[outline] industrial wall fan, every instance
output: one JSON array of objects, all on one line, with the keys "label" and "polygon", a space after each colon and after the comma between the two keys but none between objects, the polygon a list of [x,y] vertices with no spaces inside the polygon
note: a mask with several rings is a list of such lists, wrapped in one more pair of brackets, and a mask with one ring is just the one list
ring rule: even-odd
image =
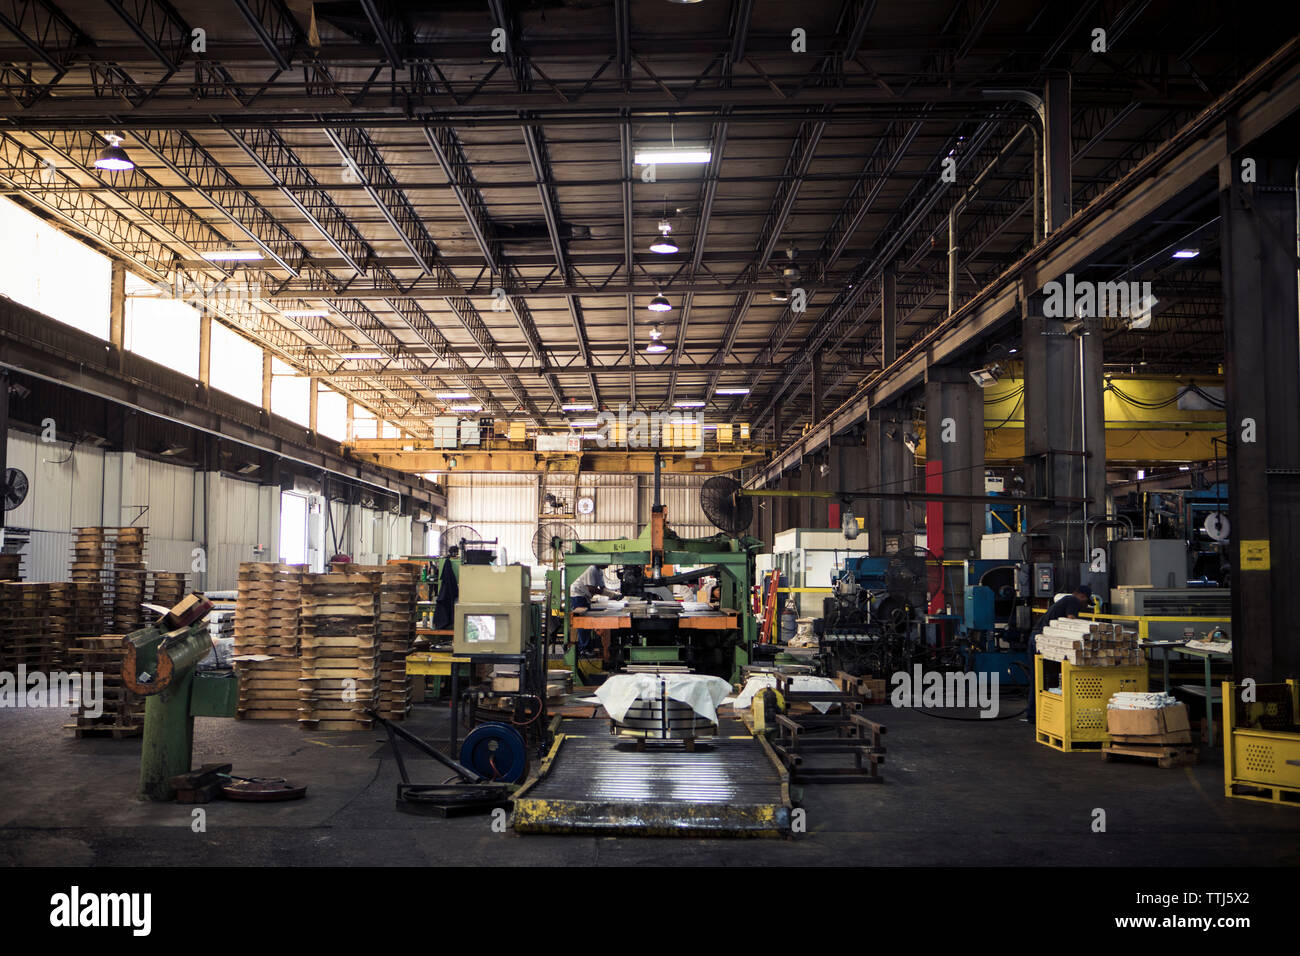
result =
[{"label": "industrial wall fan", "polygon": [[539,563],[558,569],[562,562],[563,555],[573,553],[575,545],[580,541],[577,531],[570,525],[558,522],[540,524],[532,539],[533,552]]},{"label": "industrial wall fan", "polygon": [[728,476],[719,475],[707,479],[701,487],[700,504],[707,518],[720,530],[732,536],[739,536],[748,528],[754,518],[754,508],[752,498],[740,494],[742,487],[739,482]]},{"label": "industrial wall fan", "polygon": [[22,504],[28,494],[29,486],[28,479],[25,473],[19,469],[10,467],[5,470],[4,479],[4,511],[10,511],[16,509]]},{"label": "industrial wall fan", "polygon": [[483,543],[483,537],[474,529],[467,524],[449,525],[440,535],[440,548],[442,557],[448,555],[452,548],[457,548],[459,554],[463,555],[467,545],[472,548]]}]

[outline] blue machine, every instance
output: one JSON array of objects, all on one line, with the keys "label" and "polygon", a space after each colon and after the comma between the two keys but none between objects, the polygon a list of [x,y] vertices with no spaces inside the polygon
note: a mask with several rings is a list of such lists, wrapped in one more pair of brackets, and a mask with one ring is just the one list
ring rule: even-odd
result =
[{"label": "blue machine", "polygon": [[1003,495],[998,492],[989,492],[989,498],[1000,499],[997,503],[991,503],[985,507],[985,534],[998,534],[1023,531],[1023,517],[1019,512],[1019,506],[1015,503],[1016,499]]},{"label": "blue machine", "polygon": [[1026,650],[1013,650],[1002,645],[1020,646],[1024,641],[1024,633],[1017,627],[1016,609],[1023,584],[1020,563],[1015,561],[982,559],[966,561],[964,580],[962,635],[967,643],[966,657],[968,669],[980,673],[996,674],[1000,685],[1028,685],[1031,671],[1031,654]]}]

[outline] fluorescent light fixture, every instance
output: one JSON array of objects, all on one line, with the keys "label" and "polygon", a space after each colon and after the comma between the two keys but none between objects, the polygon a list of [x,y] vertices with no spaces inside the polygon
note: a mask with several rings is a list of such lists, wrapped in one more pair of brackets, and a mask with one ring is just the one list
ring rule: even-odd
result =
[{"label": "fluorescent light fixture", "polygon": [[304,309],[300,310],[281,310],[281,315],[290,318],[322,318],[330,316],[330,311],[323,309]]},{"label": "fluorescent light fixture", "polygon": [[688,147],[671,147],[648,147],[636,150],[634,157],[634,165],[708,164],[711,159],[711,150],[706,148]]},{"label": "fluorescent light fixture", "polygon": [[449,406],[449,411],[464,412],[477,412],[482,410],[482,405],[476,404],[464,404],[462,405],[453,405]]},{"label": "fluorescent light fixture", "polygon": [[124,137],[118,133],[108,133],[104,135],[108,143],[101,151],[93,164],[95,168],[111,171],[117,171],[133,169],[135,165],[121,146]]},{"label": "fluorescent light fixture", "polygon": [[1180,471],[1190,471],[1190,466],[1186,465],[1180,465],[1179,468]]},{"label": "fluorescent light fixture", "polygon": [[591,419],[589,420],[577,420],[569,422],[570,427],[575,429],[594,428],[598,427],[598,423],[597,420]]},{"label": "fluorescent light fixture", "polygon": [[745,395],[750,394],[751,389],[748,387],[724,387],[715,389],[715,395]]},{"label": "fluorescent light fixture", "polygon": [[562,411],[570,412],[575,411],[594,411],[594,405],[590,404],[564,404],[560,407]]},{"label": "fluorescent light fixture", "polygon": [[1173,253],[1172,258],[1179,259],[1191,259],[1199,256],[1199,249],[1195,248],[1186,248],[1178,250]]},{"label": "fluorescent light fixture", "polygon": [[672,306],[668,299],[660,293],[653,297],[648,305],[648,310],[655,312],[664,312],[672,310]]},{"label": "fluorescent light fixture", "polygon": [[442,392],[436,394],[436,398],[442,401],[450,401],[473,398],[473,394],[466,392]]},{"label": "fluorescent light fixture", "polygon": [[1137,480],[1144,480],[1146,476],[1146,473],[1144,469],[1138,469],[1137,474]]},{"label": "fluorescent light fixture", "polygon": [[381,352],[367,352],[362,351],[358,352],[353,352],[339,353],[340,358],[346,360],[378,360],[386,358],[385,354]]},{"label": "fluorescent light fixture", "polygon": [[215,262],[230,261],[254,261],[263,259],[262,253],[256,250],[248,249],[226,249],[200,253],[204,260]]},{"label": "fluorescent light fixture", "polygon": [[691,400],[689,401],[678,401],[674,402],[674,407],[679,408],[702,408],[706,407],[706,402]]}]

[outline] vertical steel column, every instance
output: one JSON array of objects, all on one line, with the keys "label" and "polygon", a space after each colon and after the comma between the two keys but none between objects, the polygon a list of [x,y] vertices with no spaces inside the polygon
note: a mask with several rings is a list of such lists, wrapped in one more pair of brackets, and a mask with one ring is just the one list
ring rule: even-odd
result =
[{"label": "vertical steel column", "polygon": [[111,283],[109,339],[113,351],[114,365],[120,371],[122,367],[124,347],[125,280],[126,272],[125,264],[117,260],[111,260]]},{"label": "vertical steel column", "polygon": [[[899,492],[911,489],[915,466],[914,456],[902,442],[910,427],[907,414],[900,407],[888,406],[872,410],[871,417],[865,424],[865,469],[860,486],[865,490]],[[867,499],[863,506],[870,554],[878,556],[913,546],[912,524],[907,505],[896,500]]]},{"label": "vertical steel column", "polygon": [[200,311],[199,322],[199,357],[198,380],[205,394],[211,383],[211,348],[213,315],[211,311],[205,308]]},{"label": "vertical steel column", "polygon": [[272,372],[273,366],[270,352],[263,350],[261,407],[265,415],[270,416],[272,403],[272,385],[273,377]]},{"label": "vertical steel column", "polygon": [[[1093,504],[1063,501],[1051,507],[1032,506],[1028,509],[1030,532],[1061,536],[1059,542],[1050,538],[1053,553],[1064,547],[1064,561],[1057,558],[1058,592],[1079,582],[1079,564],[1088,560],[1084,523],[1088,514],[1102,511],[1105,497],[1105,433],[1104,429],[1101,320],[1043,317],[1041,297],[1036,295],[1028,298],[1023,325],[1025,452],[1026,494],[1061,499],[1093,498]],[[1030,544],[1047,542],[1049,538],[1032,539]]]},{"label": "vertical steel column", "polygon": [[[1297,159],[1265,157],[1258,148],[1247,147],[1232,154],[1220,166],[1221,231],[1226,333],[1225,372],[1227,403],[1229,508],[1231,530],[1233,675],[1265,682],[1300,677],[1300,627],[1294,609],[1296,585],[1300,578],[1300,371],[1300,305],[1297,298]],[[1256,161],[1256,182],[1241,183],[1243,158]]]},{"label": "vertical steel column", "polygon": [[[813,527],[813,499],[805,497],[796,498],[797,506],[797,522],[796,527],[803,528]],[[812,461],[805,459],[800,467],[797,486],[800,491],[815,491],[814,478],[816,466]]]},{"label": "vertical steel column", "polygon": [[1071,82],[1069,73],[1056,73],[1049,76],[1046,82],[1044,101],[1045,127],[1044,144],[1045,152],[1045,183],[1047,231],[1052,233],[1068,220],[1072,211],[1072,177]]},{"label": "vertical steel column", "polygon": [[[983,390],[970,379],[969,370],[963,367],[932,367],[927,370],[925,390],[927,463],[938,463],[936,479],[943,493],[970,495],[984,493],[984,431]],[[984,507],[972,504],[938,503],[929,509],[942,523],[943,557],[952,561],[977,556],[984,523]],[[930,548],[938,553],[939,549],[930,544]]]}]

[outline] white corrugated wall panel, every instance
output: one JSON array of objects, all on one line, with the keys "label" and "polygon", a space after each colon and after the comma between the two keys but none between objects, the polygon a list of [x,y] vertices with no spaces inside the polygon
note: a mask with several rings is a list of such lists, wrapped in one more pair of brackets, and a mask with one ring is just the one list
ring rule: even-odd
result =
[{"label": "white corrugated wall panel", "polygon": [[[183,572],[189,576],[188,581],[189,587],[197,587],[200,583],[192,570],[193,556],[193,549],[199,545],[192,540],[155,537],[151,528],[147,544],[148,567],[152,570]],[[215,590],[219,589],[210,584],[208,589]]]},{"label": "white corrugated wall panel", "polygon": [[33,530],[29,542],[24,548],[24,579],[34,583],[67,581],[69,577],[70,555],[73,537],[71,532],[64,532]]},{"label": "white corrugated wall panel", "polygon": [[149,528],[150,536],[175,540],[191,537],[193,530],[194,501],[193,496],[193,468],[137,457],[135,465],[135,495],[130,504],[149,506],[141,522]]},{"label": "white corrugated wall panel", "polygon": [[33,527],[36,502],[40,496],[35,480],[36,442],[32,437],[22,433],[10,432],[7,444],[7,457],[8,467],[19,469],[28,477],[29,490],[24,502],[5,516],[5,524],[11,527]]},{"label": "white corrugated wall panel", "polygon": [[103,523],[103,488],[105,457],[104,452],[97,448],[79,448],[74,451],[73,462],[75,469],[70,528],[95,526]]}]

